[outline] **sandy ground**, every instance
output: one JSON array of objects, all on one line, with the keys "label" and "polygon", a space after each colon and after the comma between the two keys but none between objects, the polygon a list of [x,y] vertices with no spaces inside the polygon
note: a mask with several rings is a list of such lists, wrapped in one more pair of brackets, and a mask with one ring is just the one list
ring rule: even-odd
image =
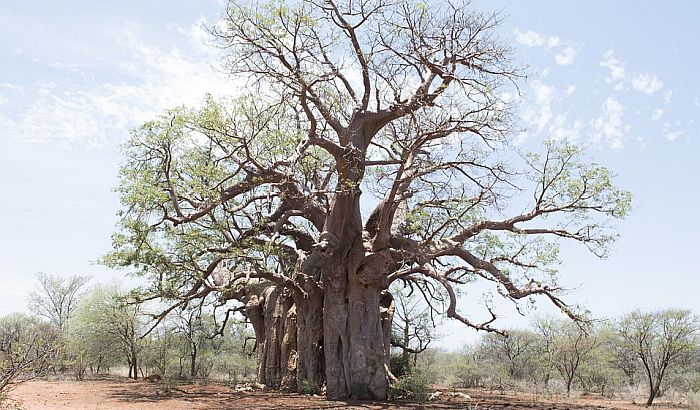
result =
[{"label": "sandy ground", "polygon": [[[12,392],[12,396],[21,400],[27,410],[63,409],[86,410],[101,409],[160,410],[211,409],[358,409],[385,410],[424,409],[521,409],[544,410],[613,409],[636,410],[644,409],[642,405],[593,398],[565,399],[549,400],[524,394],[497,394],[479,390],[466,390],[472,400],[443,396],[438,402],[418,403],[394,402],[390,403],[347,401],[333,401],[320,397],[259,391],[247,392],[236,392],[229,387],[212,383],[207,385],[182,385],[166,393],[164,383],[151,383],[118,378],[104,380],[92,380],[79,382],[69,381],[31,381],[20,385]],[[660,410],[679,409],[684,407],[661,402],[653,407]]]}]

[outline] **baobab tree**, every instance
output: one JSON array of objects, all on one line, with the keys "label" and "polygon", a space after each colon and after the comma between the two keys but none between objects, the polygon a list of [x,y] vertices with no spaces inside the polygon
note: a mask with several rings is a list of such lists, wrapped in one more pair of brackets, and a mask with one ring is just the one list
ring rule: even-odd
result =
[{"label": "baobab tree", "polygon": [[508,144],[513,122],[507,95],[513,93],[520,76],[509,60],[509,49],[493,36],[498,16],[473,12],[460,3],[429,5],[400,1],[306,1],[266,4],[230,2],[222,19],[210,31],[222,51],[224,66],[233,76],[248,82],[240,97],[228,100],[207,99],[201,108],[172,110],[134,130],[128,144],[119,188],[124,206],[120,230],[114,237],[115,251],[105,259],[112,266],[129,266],[153,281],[140,297],[172,300],[172,309],[214,293],[247,316],[258,338],[259,381],[273,387],[297,388],[303,384],[326,385],[328,397],[386,397],[393,302],[387,287],[394,282],[423,288],[428,304],[435,286],[445,298],[444,315],[477,330],[499,332],[494,311],[486,304],[483,316],[458,311],[458,288],[479,280],[491,284],[501,296],[515,302],[541,295],[574,319],[579,314],[562,300],[555,273],[557,239],[579,241],[600,256],[615,237],[606,221],[625,216],[630,206],[630,194],[613,186],[610,173],[603,167],[583,161],[577,147],[549,142],[541,155],[520,155]]}]

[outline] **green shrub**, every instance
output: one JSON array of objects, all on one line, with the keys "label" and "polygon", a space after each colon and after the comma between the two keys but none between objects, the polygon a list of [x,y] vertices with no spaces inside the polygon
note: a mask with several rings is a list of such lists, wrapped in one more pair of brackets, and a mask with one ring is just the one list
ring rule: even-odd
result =
[{"label": "green shrub", "polygon": [[455,387],[468,388],[481,387],[483,384],[483,371],[475,362],[468,362],[464,363],[461,363],[454,368],[453,375],[454,382],[452,383]]},{"label": "green shrub", "polygon": [[402,355],[392,355],[390,358],[390,369],[392,374],[398,378],[408,374],[412,371],[411,359]]},{"label": "green shrub", "polygon": [[299,393],[304,394],[310,395],[319,394],[320,392],[319,388],[310,380],[306,379],[301,382],[300,390],[299,388]]},{"label": "green shrub", "polygon": [[396,382],[391,385],[388,390],[388,395],[390,400],[405,399],[415,400],[421,402],[426,401],[428,394],[428,382],[426,377],[420,372],[416,371],[405,375]]}]

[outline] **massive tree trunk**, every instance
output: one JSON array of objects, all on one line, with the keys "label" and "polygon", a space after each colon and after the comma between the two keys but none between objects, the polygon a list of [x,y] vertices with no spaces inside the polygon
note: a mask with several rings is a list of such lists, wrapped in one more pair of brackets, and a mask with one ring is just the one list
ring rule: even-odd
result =
[{"label": "massive tree trunk", "polygon": [[[311,264],[320,270],[325,262],[335,268],[324,282],[323,290],[307,275],[303,295],[272,284],[255,295],[246,296],[245,312],[255,331],[258,364],[257,381],[275,389],[297,390],[304,386],[312,386],[319,390],[326,381],[329,397],[386,398],[393,301],[391,295],[384,291],[386,274],[391,261],[388,251],[368,253],[358,238],[342,263],[330,264],[331,258],[309,257],[305,272]],[[346,281],[328,280],[345,274]]]},{"label": "massive tree trunk", "polygon": [[368,252],[363,240],[359,206],[359,196],[356,192],[340,194],[333,205],[321,240],[324,253],[321,264],[324,295],[324,340],[326,367],[327,393],[329,397],[344,397],[386,399],[387,385],[385,331],[380,314],[380,301],[386,285],[386,278],[392,264],[392,258],[388,251]]},{"label": "massive tree trunk", "polygon": [[325,284],[324,323],[324,339],[328,396],[333,397],[347,397],[385,399],[387,384],[384,330],[380,315],[380,302],[383,286],[371,264],[377,259],[382,259],[373,255],[363,259],[359,266],[349,263],[346,270],[343,264],[325,276],[331,280]]},{"label": "massive tree trunk", "polygon": [[322,346],[322,294],[318,288],[313,292],[308,292],[304,297],[276,285],[265,287],[260,294],[253,294],[246,297],[245,313],[252,325],[256,336],[257,366],[257,382],[274,389],[298,390],[304,382],[310,383],[320,390],[324,380],[323,373],[324,366]]},{"label": "massive tree trunk", "polygon": [[296,331],[297,343],[297,351],[296,388],[301,389],[303,385],[311,386],[319,392],[325,380],[325,368],[323,336],[323,303],[324,299],[322,290],[315,281],[320,277],[320,258],[315,253],[307,259],[302,267],[302,272],[307,276],[298,278],[298,282],[304,293],[295,292],[294,297],[297,313],[297,327]]},{"label": "massive tree trunk", "polygon": [[257,364],[257,381],[275,389],[288,389],[292,387],[291,381],[296,381],[296,311],[292,300],[287,291],[276,286],[270,286],[262,290],[261,295],[250,295],[247,301],[245,309],[246,315],[253,326],[256,338]]}]

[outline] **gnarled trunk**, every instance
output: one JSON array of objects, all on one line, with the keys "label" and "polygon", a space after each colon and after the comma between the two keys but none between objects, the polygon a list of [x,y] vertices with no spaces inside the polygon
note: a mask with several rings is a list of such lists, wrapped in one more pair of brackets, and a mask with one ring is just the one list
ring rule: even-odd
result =
[{"label": "gnarled trunk", "polygon": [[370,138],[382,127],[373,118],[357,115],[347,129],[347,134],[339,136],[346,146],[344,161],[339,163],[338,192],[333,200],[326,219],[323,232],[319,238],[319,248],[322,254],[321,275],[324,297],[324,340],[326,367],[327,395],[334,398],[344,397],[386,399],[388,386],[387,373],[388,350],[386,346],[385,327],[382,322],[380,301],[387,286],[387,276],[395,264],[388,250],[373,249],[369,233],[363,230],[360,208],[360,193],[359,186],[365,171],[364,158]]},{"label": "gnarled trunk", "polygon": [[296,383],[292,385],[292,381],[296,382],[296,312],[291,296],[286,291],[275,286],[269,286],[262,291],[260,295],[253,295],[249,297],[245,309],[248,318],[253,326],[256,338],[257,364],[257,382],[275,389],[296,387]]},{"label": "gnarled trunk", "polygon": [[326,368],[327,393],[329,397],[344,397],[385,399],[387,394],[387,372],[388,350],[385,336],[386,332],[380,313],[382,293],[386,287],[386,278],[393,261],[388,251],[376,252],[367,252],[362,241],[362,237],[359,233],[355,235],[343,235],[343,242],[337,244],[337,248],[324,257],[322,263],[324,298],[324,340]]},{"label": "gnarled trunk", "polygon": [[257,295],[246,296],[245,312],[253,327],[256,338],[257,364],[257,382],[274,389],[298,390],[304,382],[313,384],[318,390],[324,383],[323,371],[324,367],[322,345],[322,322],[321,309],[323,297],[319,289],[308,293],[304,296],[295,294],[288,290],[271,284]]},{"label": "gnarled trunk", "polygon": [[304,285],[305,295],[296,294],[295,303],[297,310],[297,327],[296,332],[298,352],[296,375],[296,386],[299,391],[304,385],[310,386],[319,391],[325,380],[325,366],[323,346],[323,293],[316,283],[309,279]]},{"label": "gnarled trunk", "polygon": [[[320,256],[316,251],[305,260],[301,275],[295,279],[304,292],[294,291],[273,284],[261,291],[247,293],[245,312],[255,330],[258,360],[257,381],[272,388],[296,390],[309,386],[319,389],[326,382],[328,397],[347,397],[385,399],[388,383],[389,354],[393,313],[393,298],[386,291],[386,278],[392,267],[393,261],[388,251],[368,252],[360,234],[351,241],[344,237],[345,246],[339,246],[331,253]],[[323,288],[317,285],[316,272],[321,276]]]}]

